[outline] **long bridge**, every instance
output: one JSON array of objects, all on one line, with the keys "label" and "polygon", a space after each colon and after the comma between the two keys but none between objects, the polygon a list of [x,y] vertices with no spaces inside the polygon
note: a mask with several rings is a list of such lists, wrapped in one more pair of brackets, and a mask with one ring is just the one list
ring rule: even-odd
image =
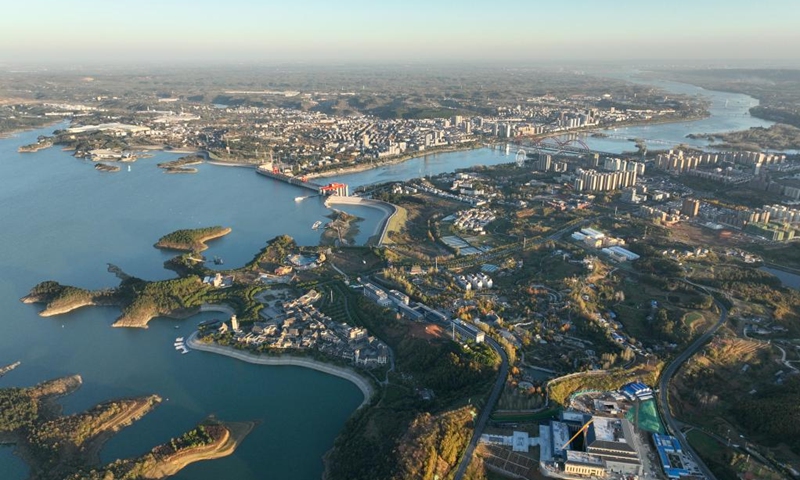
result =
[{"label": "long bridge", "polygon": [[325,185],[320,184],[310,181],[306,176],[298,177],[282,173],[276,168],[269,165],[261,165],[256,169],[256,173],[292,185],[311,190],[320,195],[326,196],[329,195],[349,196],[349,185],[342,183],[332,183]]}]

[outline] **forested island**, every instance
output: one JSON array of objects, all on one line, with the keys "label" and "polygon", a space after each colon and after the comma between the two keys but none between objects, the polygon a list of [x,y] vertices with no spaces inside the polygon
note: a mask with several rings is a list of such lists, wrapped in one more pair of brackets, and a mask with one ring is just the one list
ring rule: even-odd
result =
[{"label": "forested island", "polygon": [[[297,253],[301,251],[291,237],[281,236],[271,240],[245,267],[221,273],[238,280],[226,288],[218,288],[202,280],[221,272],[209,269],[190,252],[167,261],[166,265],[180,274],[179,278],[155,281],[148,281],[125,274],[118,267],[110,265],[108,270],[121,279],[120,285],[114,289],[90,290],[61,284],[54,281],[45,281],[33,287],[28,295],[20,299],[24,303],[36,303],[45,305],[39,316],[47,317],[66,313],[85,306],[99,305],[120,307],[123,311],[112,326],[146,328],[149,321],[154,317],[186,318],[199,312],[203,304],[223,304],[231,306],[242,321],[255,321],[262,306],[253,296],[266,287],[258,281],[258,271],[271,271],[284,264],[289,253]],[[187,234],[175,232],[162,238],[171,237],[175,245],[187,245],[204,235],[196,233],[207,229],[196,229]],[[222,229],[215,232],[227,231],[231,229]]]},{"label": "forested island", "polygon": [[132,424],[154,409],[163,400],[156,395],[116,400],[102,403],[82,412],[67,416],[61,415],[61,409],[54,399],[73,392],[81,386],[82,378],[76,375],[45,382],[34,387],[24,388],[15,387],[0,389],[0,442],[15,444],[17,452],[31,467],[30,478],[34,480],[91,479],[159,479],[175,474],[190,463],[230,455],[252,428],[252,423],[229,424],[208,420],[183,435],[155,448],[139,458],[119,460],[107,465],[101,465],[99,455],[101,449],[118,431]]},{"label": "forested island", "polygon": [[203,157],[196,155],[191,156],[185,156],[173,161],[159,163],[157,166],[165,170],[165,173],[197,173],[197,169],[190,166],[203,163],[204,159]]},{"label": "forested island", "polygon": [[227,235],[232,231],[232,228],[217,226],[203,228],[178,230],[162,237],[158,241],[154,246],[161,249],[167,249],[192,252],[201,252],[208,248],[205,242]]}]

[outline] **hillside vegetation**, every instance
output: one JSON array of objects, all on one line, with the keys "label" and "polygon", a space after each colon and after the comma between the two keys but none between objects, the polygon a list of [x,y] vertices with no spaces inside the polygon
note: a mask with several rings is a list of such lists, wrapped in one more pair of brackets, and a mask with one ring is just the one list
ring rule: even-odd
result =
[{"label": "hillside vegetation", "polygon": [[232,231],[230,228],[217,226],[203,228],[178,230],[161,237],[154,246],[157,248],[184,251],[201,252],[208,248],[205,242],[227,235]]}]

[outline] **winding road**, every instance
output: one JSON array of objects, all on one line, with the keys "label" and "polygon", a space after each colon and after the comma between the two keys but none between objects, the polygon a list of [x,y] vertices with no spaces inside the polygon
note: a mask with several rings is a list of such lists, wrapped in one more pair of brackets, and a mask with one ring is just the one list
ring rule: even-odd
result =
[{"label": "winding road", "polygon": [[501,365],[498,376],[487,401],[481,410],[480,414],[477,419],[472,437],[460,461],[453,480],[460,480],[463,478],[467,468],[471,461],[474,451],[478,444],[480,437],[488,422],[489,417],[501,393],[507,377],[509,368],[509,363],[507,354],[500,344],[493,339],[487,336],[485,340],[497,353],[501,358]]},{"label": "winding road", "polygon": [[[717,480],[714,475],[691,446],[680,428],[680,424],[671,413],[669,405],[669,385],[672,379],[681,366],[709,340],[727,320],[728,310],[715,297],[714,301],[720,312],[719,320],[706,332],[695,340],[692,344],[670,363],[662,373],[659,382],[659,390],[657,399],[661,416],[670,433],[678,439],[684,451],[690,453],[705,477],[710,480]],[[710,294],[709,290],[702,286],[686,281],[688,283]]]}]

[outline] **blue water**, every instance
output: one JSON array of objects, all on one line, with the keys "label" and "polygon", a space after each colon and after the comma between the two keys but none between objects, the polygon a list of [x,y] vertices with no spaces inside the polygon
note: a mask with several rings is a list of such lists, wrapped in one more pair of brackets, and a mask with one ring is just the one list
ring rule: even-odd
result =
[{"label": "blue water", "polygon": [[0,478],[7,479],[22,479],[27,477],[29,470],[26,464],[18,457],[13,454],[13,448],[10,446],[0,446]]},{"label": "blue water", "polygon": [[627,139],[645,139],[649,150],[665,150],[681,144],[685,144],[697,147],[708,147],[710,142],[700,139],[696,140],[685,137],[687,134],[712,133],[746,130],[755,127],[769,127],[773,122],[756,118],[749,115],[749,108],[759,104],[758,100],[747,95],[706,90],[700,87],[681,83],[665,81],[640,81],[629,75],[623,75],[621,79],[652,85],[669,93],[702,97],[712,103],[709,108],[710,116],[703,119],[692,121],[646,126],[625,127],[601,131],[613,138],[595,138],[587,134],[581,134],[580,138],[592,149],[612,153],[618,153],[636,151],[635,143]]},{"label": "blue water", "polygon": [[390,181],[399,181],[451,172],[459,168],[465,168],[478,165],[494,165],[514,162],[518,147],[509,148],[508,153],[503,149],[483,148],[479,149],[427,155],[409,160],[405,162],[383,166],[373,169],[355,173],[336,176],[325,180],[348,183],[352,189],[359,186]]},{"label": "blue water", "polygon": [[[199,351],[180,356],[171,346],[176,336],[187,336],[198,321],[217,316],[209,312],[181,322],[157,318],[147,330],[115,329],[109,326],[120,313],[114,308],[85,308],[57,318],[39,318],[39,306],[22,304],[18,300],[35,284],[46,279],[92,288],[116,285],[117,279],[106,271],[106,262],[115,263],[131,274],[152,280],[174,275],[161,267],[169,255],[151,246],[162,235],[178,228],[218,224],[233,227],[230,236],[214,243],[208,254],[224,257],[227,266],[237,266],[248,261],[267,240],[285,232],[304,244],[316,244],[320,235],[309,227],[329,212],[318,199],[295,203],[296,188],[257,176],[252,170],[201,165],[197,175],[166,175],[154,165],[178,155],[161,153],[133,164],[131,172],[105,173],[95,171],[92,165],[53,148],[33,154],[17,154],[16,148],[53,129],[46,129],[0,141],[0,272],[0,306],[0,366],[20,360],[23,365],[0,380],[0,386],[29,385],[62,375],[81,374],[85,385],[62,401],[67,413],[80,411],[102,401],[119,397],[158,394],[167,400],[152,413],[111,440],[101,454],[104,461],[143,454],[152,447],[178,435],[212,414],[226,420],[260,420],[259,425],[232,457],[190,466],[176,477],[186,479],[318,479],[322,471],[321,458],[363,397],[358,389],[346,380],[298,367],[262,367]],[[0,479],[11,480],[25,477],[26,471],[6,447],[0,450]]]},{"label": "blue water", "polygon": [[761,267],[760,269],[778,277],[781,281],[784,286],[795,289],[800,290],[800,275],[773,268],[767,267]]},{"label": "blue water", "polygon": [[[186,430],[212,413],[224,420],[260,420],[259,425],[232,457],[188,466],[177,479],[318,479],[322,471],[321,458],[361,399],[360,390],[345,380],[302,368],[257,366],[202,352],[179,355],[172,349],[173,338],[188,335],[198,321],[219,316],[208,312],[182,322],[156,318],[146,330],[115,329],[109,327],[119,313],[115,308],[87,308],[56,318],[39,318],[39,307],[18,302],[33,285],[47,278],[88,288],[115,286],[118,280],[106,271],[106,263],[114,263],[129,273],[151,280],[174,276],[161,265],[171,255],[151,247],[159,237],[178,228],[221,225],[234,229],[227,237],[212,242],[205,256],[221,256],[227,269],[246,263],[270,238],[287,233],[304,245],[317,245],[320,233],[309,228],[330,213],[317,198],[294,202],[305,191],[255,174],[251,169],[200,165],[196,175],[166,175],[154,164],[180,156],[161,152],[133,164],[131,172],[106,173],[94,171],[92,164],[53,148],[33,154],[17,154],[16,148],[52,131],[52,127],[0,140],[0,300],[0,366],[20,360],[23,365],[0,380],[0,386],[31,385],[50,378],[77,373],[83,376],[84,387],[62,401],[67,413],[83,410],[98,402],[124,396],[158,394],[167,400],[149,415],[111,440],[101,454],[104,461],[139,455]],[[504,150],[484,149],[426,156],[398,164],[329,179],[359,185],[437,174],[464,167],[514,162],[515,148]],[[703,91],[715,99],[712,119],[680,124],[626,129],[621,136],[683,140],[686,133],[717,131],[769,124],[719,109],[719,103],[751,102],[747,96]],[[345,210],[364,218],[357,241],[362,243],[375,233],[382,215],[376,209],[346,206]],[[0,448],[0,480],[24,479],[27,470],[8,448]],[[634,148],[626,141],[588,139],[596,149],[609,144],[621,151]]]}]

